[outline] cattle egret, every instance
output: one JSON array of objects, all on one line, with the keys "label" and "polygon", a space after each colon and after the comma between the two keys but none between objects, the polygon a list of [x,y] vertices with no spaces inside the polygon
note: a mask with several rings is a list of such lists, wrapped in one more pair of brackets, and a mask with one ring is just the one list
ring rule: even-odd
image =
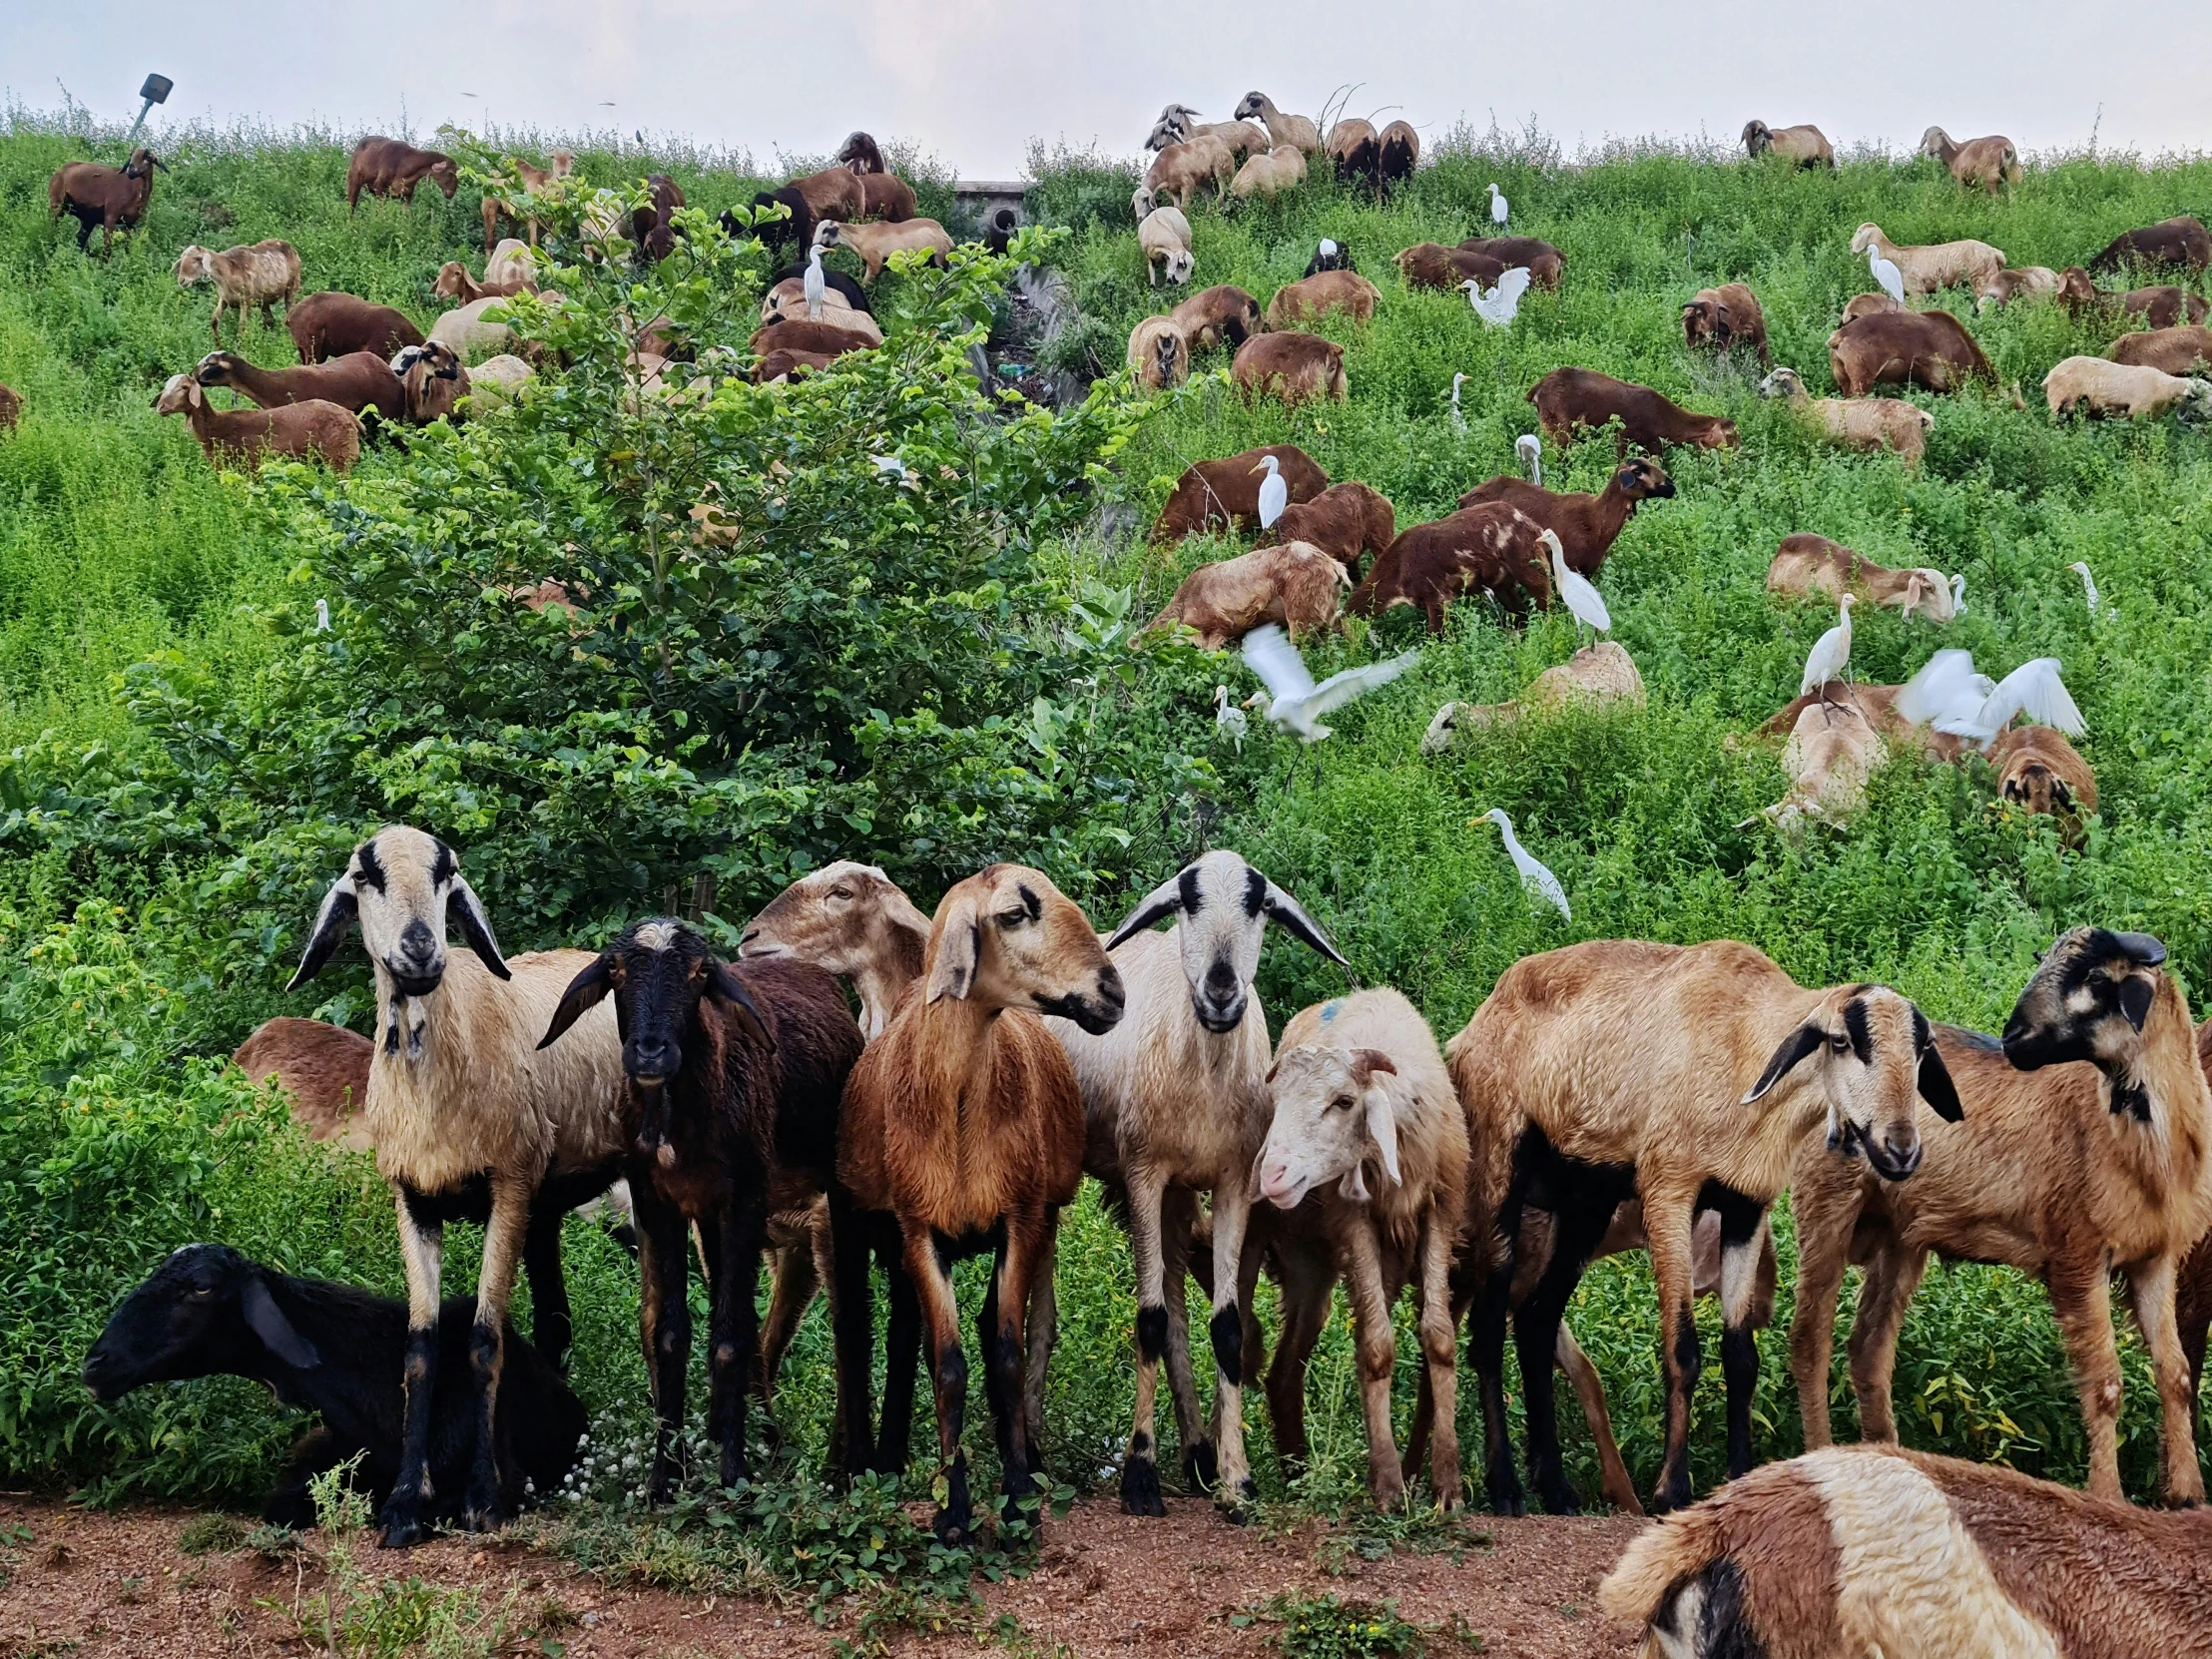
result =
[{"label": "cattle egret", "polygon": [[1996,683],[1975,671],[1969,653],[1955,649],[1938,652],[1899,693],[1895,706],[1900,716],[1912,723],[1932,725],[1936,731],[1972,740],[1985,749],[2018,716],[2024,715],[2030,723],[2048,725],[2074,738],[2085,735],[2085,723],[2060,679],[2058,658],[2033,659]]},{"label": "cattle egret", "polygon": [[1268,688],[1249,701],[1248,706],[1260,705],[1265,716],[1283,730],[1296,733],[1304,742],[1314,743],[1331,735],[1331,729],[1317,724],[1317,718],[1397,677],[1418,658],[1417,650],[1380,663],[1342,671],[1317,685],[1282,626],[1268,622],[1246,634],[1240,648],[1247,664]]},{"label": "cattle egret", "polygon": [[1258,513],[1260,525],[1263,530],[1273,527],[1288,505],[1288,484],[1280,473],[1278,458],[1271,454],[1265,456],[1255,471],[1264,471],[1267,475],[1261,482],[1258,493]]},{"label": "cattle egret", "polygon": [[1530,482],[1541,488],[1541,441],[1536,433],[1524,433],[1515,440],[1515,453],[1527,467]]},{"label": "cattle egret", "polygon": [[331,626],[328,605],[326,599],[317,599],[314,604],[315,618],[315,633],[330,631]]},{"label": "cattle egret", "polygon": [[1951,590],[1953,616],[1963,614],[1965,610],[1963,599],[1965,580],[1963,574],[1953,574],[1949,579]]},{"label": "cattle egret", "polygon": [[1896,264],[1884,258],[1879,248],[1870,246],[1868,250],[1871,274],[1880,286],[1894,299],[1902,305],[1905,301],[1906,295],[1902,272]]},{"label": "cattle egret", "polygon": [[823,265],[824,249],[818,245],[810,249],[808,266],[804,277],[804,292],[810,320],[821,320],[827,285]]},{"label": "cattle egret", "polygon": [[1336,259],[1340,252],[1339,245],[1332,239],[1323,238],[1319,243],[1318,248],[1318,260],[1324,262]]},{"label": "cattle egret", "polygon": [[1493,182],[1487,186],[1490,200],[1490,215],[1493,225],[1503,227],[1507,223],[1509,208],[1507,200],[1500,192],[1498,186]]},{"label": "cattle egret", "polygon": [[891,455],[871,455],[870,460],[880,475],[903,481],[907,476],[907,470],[903,462],[895,454]]},{"label": "cattle egret", "polygon": [[1597,589],[1586,579],[1565,564],[1562,544],[1554,531],[1547,528],[1540,532],[1540,538],[1547,548],[1555,596],[1564,603],[1579,624],[1588,624],[1601,634],[1610,630],[1609,614]]},{"label": "cattle egret", "polygon": [[1899,691],[1893,706],[1900,718],[1913,725],[1928,725],[1958,710],[1976,710],[1995,691],[1995,682],[1975,671],[1969,651],[1947,647],[1936,653]]},{"label": "cattle egret", "polygon": [[1226,685],[1217,685],[1215,701],[1217,706],[1217,736],[1230,740],[1239,753],[1248,731],[1248,718],[1243,709],[1231,705],[1229,689]]},{"label": "cattle egret", "polygon": [[[2092,619],[2100,612],[2100,596],[2089,567],[2085,561],[2075,561],[2066,568],[2080,576],[2083,585],[2087,608]],[[2102,607],[2108,615],[2113,608],[2107,605]]]},{"label": "cattle egret", "polygon": [[1470,277],[1460,284],[1476,314],[1490,327],[1507,327],[1513,322],[1519,300],[1530,284],[1531,275],[1527,268],[1517,267],[1504,272],[1494,288],[1485,291],[1477,279]]},{"label": "cattle egret", "polygon": [[1460,404],[1460,386],[1467,376],[1462,372],[1455,372],[1452,378],[1449,405],[1450,419],[1455,429],[1462,432],[1465,430],[1465,421]]},{"label": "cattle egret", "polygon": [[1851,608],[1855,597],[1847,592],[1840,601],[1840,620],[1837,626],[1825,632],[1816,643],[1805,664],[1800,695],[1807,695],[1826,683],[1843,675],[1848,668],[1852,642]]},{"label": "cattle egret", "polygon": [[1506,849],[1519,874],[1524,890],[1547,901],[1559,910],[1563,918],[1571,921],[1572,913],[1563,887],[1551,870],[1526,851],[1518,839],[1507,815],[1502,809],[1492,809],[1471,823],[1490,822],[1499,829]]}]

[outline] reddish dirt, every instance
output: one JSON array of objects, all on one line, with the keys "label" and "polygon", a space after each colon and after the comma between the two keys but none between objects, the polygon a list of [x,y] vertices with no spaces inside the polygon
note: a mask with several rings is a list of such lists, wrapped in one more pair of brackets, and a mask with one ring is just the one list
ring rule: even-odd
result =
[{"label": "reddish dirt", "polygon": [[[1230,1618],[1286,1590],[1394,1602],[1401,1617],[1431,1628],[1429,1651],[1439,1657],[1472,1651],[1458,1636],[1479,1636],[1482,1654],[1520,1659],[1593,1659],[1631,1654],[1632,1633],[1596,1613],[1595,1585],[1641,1522],[1623,1517],[1470,1521],[1469,1537],[1490,1536],[1450,1554],[1396,1553],[1373,1562],[1323,1548],[1325,1529],[1312,1525],[1289,1535],[1223,1523],[1203,1501],[1173,1500],[1165,1521],[1126,1517],[1110,1499],[1082,1503],[1048,1530],[1035,1572],[987,1591],[987,1616],[1013,1614],[1039,1652],[1262,1656],[1269,1623],[1232,1626]],[[200,1512],[179,1510],[86,1511],[51,1501],[0,1498],[0,1655],[128,1655],[135,1659],[204,1659],[319,1653],[301,1639],[290,1608],[322,1587],[313,1547],[286,1561],[244,1549],[192,1557],[179,1548],[178,1535]],[[379,1578],[417,1576],[440,1588],[474,1587],[488,1606],[513,1593],[536,1627],[504,1651],[612,1659],[827,1654],[837,1632],[818,1630],[802,1604],[682,1595],[604,1581],[549,1554],[491,1539],[439,1539],[401,1558],[361,1545],[360,1563]],[[975,1635],[895,1637],[892,1652],[941,1659],[977,1652]]]}]

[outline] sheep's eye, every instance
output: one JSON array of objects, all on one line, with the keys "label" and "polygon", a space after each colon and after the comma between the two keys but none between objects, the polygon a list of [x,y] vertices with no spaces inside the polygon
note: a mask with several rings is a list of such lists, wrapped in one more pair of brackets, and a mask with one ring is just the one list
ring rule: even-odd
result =
[{"label": "sheep's eye", "polygon": [[1830,1034],[1829,1041],[1830,1047],[1839,1054],[1848,1050],[1850,1046],[1848,1034]]},{"label": "sheep's eye", "polygon": [[1332,1100],[1331,1109],[1349,1111],[1354,1103],[1351,1097],[1341,1095]]},{"label": "sheep's eye", "polygon": [[1019,906],[999,914],[998,920],[1002,928],[1011,929],[1018,927],[1029,919],[1026,909]]},{"label": "sheep's eye", "polygon": [[838,900],[849,900],[852,896],[849,889],[841,886],[831,890],[830,897]]}]

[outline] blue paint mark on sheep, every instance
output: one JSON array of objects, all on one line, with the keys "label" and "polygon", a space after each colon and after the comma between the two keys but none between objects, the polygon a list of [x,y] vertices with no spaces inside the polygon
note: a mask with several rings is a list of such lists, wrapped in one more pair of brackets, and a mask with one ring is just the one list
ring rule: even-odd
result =
[{"label": "blue paint mark on sheep", "polygon": [[1326,1023],[1332,1021],[1336,1016],[1341,1006],[1341,999],[1332,999],[1324,1005],[1321,1011],[1321,1019]]}]

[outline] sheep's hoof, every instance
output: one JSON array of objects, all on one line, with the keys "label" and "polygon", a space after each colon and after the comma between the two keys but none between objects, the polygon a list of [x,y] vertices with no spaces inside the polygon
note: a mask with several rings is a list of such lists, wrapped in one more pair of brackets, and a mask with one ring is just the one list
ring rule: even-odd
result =
[{"label": "sheep's hoof", "polygon": [[949,1548],[964,1547],[971,1539],[971,1524],[967,1515],[945,1508],[937,1512],[932,1521],[933,1532],[938,1542]]},{"label": "sheep's hoof", "polygon": [[383,1519],[383,1529],[379,1546],[388,1549],[410,1548],[423,1541],[427,1534],[427,1530],[419,1517],[411,1514],[400,1515],[387,1511]]},{"label": "sheep's hoof", "polygon": [[1690,1505],[1691,1497],[1688,1480],[1686,1475],[1663,1481],[1654,1492],[1648,1512],[1655,1517]]},{"label": "sheep's hoof", "polygon": [[1493,1470],[1488,1474],[1486,1483],[1492,1512],[1498,1516],[1519,1517],[1526,1515],[1525,1497],[1517,1477],[1510,1469],[1501,1471]]},{"label": "sheep's hoof", "polygon": [[1192,1491],[1211,1492],[1219,1482],[1218,1458],[1213,1442],[1209,1439],[1199,1439],[1186,1449],[1184,1455],[1184,1472],[1186,1483]]},{"label": "sheep's hoof", "polygon": [[1545,1510],[1554,1516],[1578,1515],[1582,1512],[1578,1499],[1570,1486],[1562,1480],[1545,1481],[1541,1487]]},{"label": "sheep's hoof", "polygon": [[1125,1511],[1134,1515],[1164,1516],[1166,1512],[1155,1461],[1149,1457],[1132,1457],[1125,1461],[1120,1488],[1121,1499]]}]

